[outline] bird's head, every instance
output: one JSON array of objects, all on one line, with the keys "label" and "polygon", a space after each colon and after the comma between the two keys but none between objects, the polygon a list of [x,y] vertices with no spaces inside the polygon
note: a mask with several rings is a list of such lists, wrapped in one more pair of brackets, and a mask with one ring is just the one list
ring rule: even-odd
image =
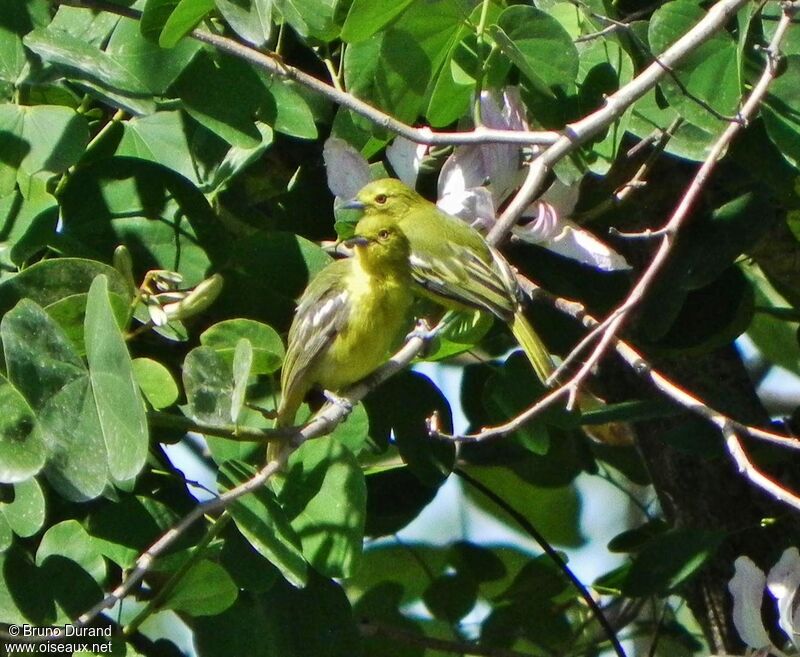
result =
[{"label": "bird's head", "polygon": [[354,236],[345,242],[349,246],[354,248],[356,255],[365,265],[388,266],[396,266],[407,268],[410,251],[408,240],[394,218],[378,215],[366,215],[356,224]]},{"label": "bird's head", "polygon": [[356,194],[355,198],[341,206],[345,208],[363,210],[365,217],[376,215],[393,218],[399,220],[413,207],[423,199],[418,193],[397,179],[386,178],[373,181],[366,185]]}]

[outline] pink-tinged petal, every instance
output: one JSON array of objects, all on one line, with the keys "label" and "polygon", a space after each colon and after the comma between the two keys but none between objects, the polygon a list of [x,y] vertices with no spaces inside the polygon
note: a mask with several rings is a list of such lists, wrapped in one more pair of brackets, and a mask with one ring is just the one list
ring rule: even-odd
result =
[{"label": "pink-tinged petal", "polygon": [[554,207],[547,203],[540,201],[526,211],[523,216],[527,216],[533,207],[537,207],[537,216],[526,224],[516,226],[513,230],[514,235],[522,241],[540,245],[555,253],[604,271],[628,270],[630,266],[624,258],[588,231],[584,230],[574,223],[561,217]]},{"label": "pink-tinged petal", "polygon": [[[399,179],[411,187],[415,187],[422,161],[429,149],[427,145],[415,143],[403,137],[397,137],[386,150],[386,155]],[[421,128],[421,131],[431,133],[430,128]]]},{"label": "pink-tinged petal", "polygon": [[766,579],[764,572],[748,557],[742,556],[735,560],[735,574],[728,584],[728,588],[733,598],[733,610],[732,614],[734,625],[742,641],[754,649],[759,649],[772,645],[761,616],[761,608]]},{"label": "pink-tinged petal", "polygon": [[360,189],[371,180],[368,161],[359,152],[345,141],[335,137],[331,137],[326,140],[323,151],[323,158],[325,163],[328,186],[330,190],[336,197],[347,200],[353,198]]},{"label": "pink-tinged petal", "polygon": [[491,195],[487,189],[483,187],[475,188],[456,192],[440,197],[436,204],[440,209],[463,220],[479,230],[484,231],[489,229],[495,223],[496,213]]},{"label": "pink-tinged petal", "polygon": [[556,179],[539,199],[552,206],[561,217],[570,217],[576,207],[580,194],[580,184],[567,185]]},{"label": "pink-tinged petal", "polygon": [[800,647],[800,609],[795,608],[800,584],[800,553],[796,547],[792,547],[785,550],[779,560],[768,573],[767,580],[767,587],[771,594],[776,600],[778,606],[780,627],[790,638],[796,646]]}]

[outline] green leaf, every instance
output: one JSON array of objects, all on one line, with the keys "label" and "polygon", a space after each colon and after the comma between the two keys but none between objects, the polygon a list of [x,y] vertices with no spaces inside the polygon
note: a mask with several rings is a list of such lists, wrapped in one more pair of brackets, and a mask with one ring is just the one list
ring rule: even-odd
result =
[{"label": "green leaf", "polygon": [[267,92],[258,74],[246,63],[233,57],[220,54],[214,59],[204,53],[193,60],[173,86],[172,91],[180,96],[188,113],[202,125],[232,145],[244,148],[253,148],[261,142],[261,135],[255,124],[255,117],[267,98]]},{"label": "green leaf", "polygon": [[[701,44],[676,67],[676,73],[686,91],[682,90],[668,75],[660,86],[669,103],[684,119],[707,131],[718,134],[728,122],[715,116],[694,99],[698,99],[724,117],[736,116],[741,94],[736,43],[730,33],[722,29]],[[660,55],[707,14],[694,0],[674,0],[663,5],[655,11],[649,23],[648,40],[654,55]],[[687,91],[694,98],[687,97]]]},{"label": "green leaf", "polygon": [[[417,372],[405,372],[393,377],[371,393],[365,401],[370,420],[371,438],[380,446],[386,445],[393,434],[401,455],[413,473],[425,486],[435,488],[441,485],[451,472],[455,461],[455,451],[453,443],[446,441],[435,441],[430,439],[426,421],[435,414],[443,430],[447,431],[452,425],[452,416],[448,402],[441,392],[428,378]],[[397,404],[398,399],[406,400],[402,405]]]},{"label": "green leaf", "polygon": [[[151,544],[179,521],[184,509],[175,510],[159,500],[141,495],[136,496],[128,495],[115,502],[106,500],[93,508],[89,516],[87,528],[94,541],[97,548],[102,554],[123,569],[131,569],[139,555]],[[198,540],[197,532],[190,532],[173,546],[173,550],[189,547]],[[175,504],[174,496],[169,502]]]},{"label": "green leaf", "polygon": [[228,241],[207,201],[199,190],[183,177],[150,162],[125,158],[111,158],[82,167],[70,178],[61,196],[63,228],[59,236],[64,251],[71,255],[103,256],[111,260],[114,249],[121,244],[127,246],[131,254],[137,278],[150,269],[164,269],[181,273],[185,288],[196,285],[207,277],[212,260],[221,260],[227,253]]},{"label": "green leaf", "polygon": [[354,0],[348,12],[341,34],[341,39],[346,42],[355,43],[366,39],[385,27],[405,10],[415,0]]},{"label": "green leaf", "polygon": [[56,621],[56,612],[52,597],[52,582],[47,581],[28,555],[18,545],[12,545],[10,549],[0,554],[0,615],[6,623],[48,625]]},{"label": "green leaf", "polygon": [[246,591],[260,592],[268,590],[281,577],[279,571],[250,544],[242,535],[234,524],[227,527],[223,535],[224,541],[219,558],[221,564],[229,573],[238,587]]},{"label": "green leaf", "polygon": [[148,430],[143,402],[134,376],[129,353],[112,311],[108,295],[108,280],[103,276],[98,276],[92,284],[87,301],[85,328],[85,338],[90,380],[105,444],[107,449],[109,472],[117,480],[130,479],[138,474],[145,462],[148,446]]},{"label": "green leaf", "polygon": [[473,608],[477,600],[478,587],[476,580],[460,573],[446,573],[434,579],[424,593],[423,599],[427,607],[435,617],[452,624],[456,623],[466,616]]},{"label": "green leaf", "polygon": [[21,393],[4,377],[0,374],[0,407],[4,408],[0,424],[0,482],[5,483],[23,482],[39,472],[45,463],[46,453],[45,444],[41,429],[32,409]]},{"label": "green leaf", "polygon": [[45,518],[45,501],[41,486],[34,477],[26,481],[14,484],[14,496],[13,501],[0,503],[0,511],[10,530],[19,536],[24,537],[33,536],[43,526]]},{"label": "green leaf", "polygon": [[140,81],[111,56],[97,47],[65,31],[51,27],[35,30],[24,37],[24,45],[41,57],[45,62],[65,68],[65,73],[70,77],[84,78],[109,88],[119,90],[135,90],[140,88]]},{"label": "green leaf", "polygon": [[237,343],[234,353],[232,370],[233,382],[233,389],[231,395],[231,411],[230,416],[231,422],[236,423],[242,410],[244,403],[253,360],[253,349],[251,344],[247,338],[241,338]]},{"label": "green leaf", "polygon": [[385,31],[367,40],[352,44],[345,51],[345,84],[350,92],[373,103],[402,121],[413,122],[426,104],[426,98],[433,90],[440,71],[453,47],[463,37],[463,21],[469,13],[461,0],[443,0],[438,2],[417,2],[412,10],[407,11]]},{"label": "green leaf", "polygon": [[216,6],[231,28],[242,39],[259,48],[267,42],[271,34],[272,26],[273,0],[244,0],[216,0]]},{"label": "green leaf", "polygon": [[[470,467],[467,472],[489,488],[513,508],[524,515],[541,532],[552,542],[564,546],[580,546],[586,542],[580,523],[581,500],[574,486],[548,487],[531,484],[506,468],[493,466],[489,467]],[[508,516],[492,502],[487,500],[481,493],[467,486],[466,491],[470,500],[478,504],[480,508],[496,516],[504,523],[510,522]]]},{"label": "green leaf", "polygon": [[329,41],[337,36],[338,31],[333,21],[335,0],[273,0],[275,6],[280,12],[285,20],[302,36],[311,36],[324,41]]},{"label": "green leaf", "polygon": [[311,571],[308,586],[302,589],[295,589],[285,582],[279,581],[265,592],[251,596],[240,596],[237,603],[220,615],[192,619],[191,626],[195,633],[194,644],[198,655],[205,657],[229,657],[233,655],[246,655],[250,657],[355,657],[361,655],[361,640],[346,596],[337,583],[317,575]]},{"label": "green leaf", "polygon": [[300,541],[304,557],[318,572],[331,577],[347,577],[355,571],[362,548],[366,507],[366,487],[363,474],[352,452],[330,437],[326,437],[307,442],[291,455],[285,474],[276,485],[279,501]]},{"label": "green leaf", "polygon": [[180,174],[196,185],[200,185],[188,143],[184,120],[179,111],[157,112],[148,116],[136,117],[123,123],[123,133],[114,155],[147,160],[162,165]]},{"label": "green leaf", "polygon": [[762,109],[762,114],[767,132],[770,139],[790,163],[796,168],[800,168],[800,117],[797,113],[797,109],[800,105],[800,53],[784,58],[786,62],[786,67],[779,76],[771,84]]},{"label": "green leaf", "polygon": [[548,95],[552,95],[551,88],[558,86],[568,89],[574,85],[578,73],[579,63],[578,52],[569,35],[557,20],[548,14],[534,7],[515,5],[504,10],[498,20],[497,29],[489,30],[493,37],[498,37],[497,42],[503,52],[540,91]]},{"label": "green leaf", "polygon": [[24,69],[26,62],[25,51],[22,44],[22,37],[30,28],[30,20],[26,7],[21,3],[11,0],[3,0],[0,4],[0,11],[5,19],[0,27],[0,81],[10,84],[15,84],[18,80]]},{"label": "green leaf", "polygon": [[74,562],[89,574],[97,583],[102,585],[106,576],[106,565],[102,555],[93,539],[81,525],[75,520],[66,520],[51,526],[43,535],[36,553],[36,564],[42,566],[49,557],[56,556],[64,557]]},{"label": "green leaf", "polygon": [[628,573],[623,586],[623,594],[633,596],[666,595],[674,590],[696,572],[712,557],[725,538],[725,534],[721,532],[692,529],[681,529],[658,535],[645,545],[635,558]]},{"label": "green leaf", "polygon": [[114,268],[98,261],[75,258],[59,258],[40,261],[28,267],[12,278],[0,284],[0,312],[5,313],[22,299],[29,299],[46,308],[69,296],[88,293],[91,284],[95,277],[102,274],[107,277],[110,291],[124,298],[130,298],[129,288],[124,280]]},{"label": "green leaf", "polygon": [[295,137],[306,139],[315,139],[318,135],[312,110],[305,98],[289,81],[275,80],[266,83],[266,92],[272,102],[267,101],[263,114],[264,121],[269,124],[277,131]]},{"label": "green leaf", "polygon": [[[83,154],[89,138],[87,120],[70,108],[61,106],[23,106],[4,104],[0,106],[0,148],[5,153],[0,165],[0,195],[4,195],[13,190],[13,180],[21,181],[24,176],[32,176],[40,172],[61,173],[77,162]],[[58,144],[58,148],[53,150],[53,144]]]},{"label": "green leaf", "polygon": [[192,350],[186,357],[183,367],[183,382],[187,397],[189,414],[196,420],[209,424],[226,425],[230,423],[232,403],[233,385],[232,362],[226,362],[217,351],[209,347],[199,347]]},{"label": "green leaf", "polygon": [[148,402],[157,410],[169,407],[177,401],[179,394],[177,385],[170,371],[163,365],[157,361],[147,358],[137,358],[132,361],[133,372],[138,385]]},{"label": "green leaf", "polygon": [[46,473],[51,482],[63,495],[76,500],[92,499],[101,493],[107,481],[106,453],[86,368],[76,351],[58,325],[35,302],[23,300],[3,317],[0,329],[9,376],[37,413],[48,447],[48,462]]},{"label": "green leaf", "polygon": [[612,552],[636,552],[655,537],[665,533],[668,528],[668,524],[662,519],[656,518],[645,523],[633,529],[627,530],[615,536],[608,544],[608,550]]},{"label": "green leaf", "polygon": [[[192,39],[186,39],[169,49],[162,48],[145,38],[141,33],[137,21],[123,20],[117,22],[107,44],[106,53],[136,81],[135,87],[118,87],[120,91],[134,95],[163,95],[173,82],[179,77],[202,47],[200,43]],[[81,13],[85,21],[85,11]]]},{"label": "green leaf", "polygon": [[278,334],[271,326],[252,320],[244,318],[237,318],[220,322],[205,330],[200,336],[200,343],[213,349],[232,365],[234,351],[240,339],[245,338],[249,341],[253,349],[252,374],[271,374],[280,368],[285,352],[282,340]]},{"label": "green leaf", "polygon": [[179,580],[175,587],[164,602],[164,607],[184,612],[192,616],[212,616],[220,614],[230,607],[235,602],[238,595],[238,588],[226,570],[220,564],[204,559],[194,564]]},{"label": "green leaf", "polygon": [[364,447],[369,437],[369,420],[367,412],[363,404],[359,404],[352,411],[343,422],[339,423],[331,434],[331,437],[346,447],[357,456]]},{"label": "green leaf", "polygon": [[[799,323],[780,320],[771,314],[756,311],[746,332],[763,356],[768,361],[796,373],[800,373],[800,347],[796,338]],[[744,263],[743,270],[752,284],[755,292],[755,302],[757,307],[772,308],[787,308],[790,304],[772,287],[758,267]]]},{"label": "green leaf", "polygon": [[[308,567],[300,547],[300,540],[286,517],[273,492],[265,485],[257,490],[238,499],[229,506],[230,512],[239,530],[254,548],[278,568],[286,580],[296,587],[304,587],[308,579]],[[218,485],[221,491],[227,491],[251,479],[257,473],[251,466],[237,461],[229,461],[221,466],[218,477]]]},{"label": "green leaf", "polygon": [[209,13],[215,8],[214,0],[180,0],[177,4],[167,20],[160,35],[158,42],[162,48],[172,48],[187,34]]},{"label": "green leaf", "polygon": [[493,324],[493,318],[490,314],[477,311],[467,311],[461,313],[438,334],[433,343],[430,352],[424,355],[424,360],[437,361],[442,360],[473,349],[488,332]]},{"label": "green leaf", "polygon": [[56,230],[58,219],[58,201],[47,190],[45,184],[35,184],[45,182],[40,178],[31,181],[24,194],[17,191],[0,200],[0,223],[3,227],[3,235],[6,245],[12,246],[7,255],[16,266],[24,266],[29,262],[50,243]]}]

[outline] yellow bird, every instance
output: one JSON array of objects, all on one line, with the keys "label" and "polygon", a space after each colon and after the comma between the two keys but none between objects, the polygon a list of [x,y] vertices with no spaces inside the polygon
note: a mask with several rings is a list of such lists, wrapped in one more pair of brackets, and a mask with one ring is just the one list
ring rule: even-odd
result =
[{"label": "yellow bird", "polygon": [[[447,308],[458,310],[475,309],[490,313],[508,325],[540,380],[545,383],[556,368],[550,353],[524,315],[521,302],[522,296],[514,271],[501,254],[487,243],[479,232],[460,219],[444,212],[399,180],[386,178],[367,183],[344,207],[363,210],[363,219],[395,223],[407,237],[410,247],[409,261],[412,277],[423,294]],[[592,437],[610,444],[627,444],[632,440],[628,427],[620,422],[585,428]],[[600,407],[604,402],[589,394],[580,394],[579,399],[583,411]]]},{"label": "yellow bird", "polygon": [[310,389],[315,386],[331,392],[339,392],[367,376],[385,362],[410,323],[410,310],[413,299],[413,285],[409,263],[410,246],[407,239],[396,222],[381,216],[369,216],[362,219],[356,227],[355,236],[347,242],[354,250],[354,257],[335,261],[323,269],[310,283],[300,299],[288,336],[288,345],[281,376],[282,395],[277,414],[276,428],[291,426],[300,405]]}]

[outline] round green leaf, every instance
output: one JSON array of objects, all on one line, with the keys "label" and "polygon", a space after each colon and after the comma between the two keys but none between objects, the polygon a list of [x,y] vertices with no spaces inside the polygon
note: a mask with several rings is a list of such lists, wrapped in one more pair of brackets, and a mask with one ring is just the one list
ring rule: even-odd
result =
[{"label": "round green leaf", "polygon": [[570,36],[558,21],[545,12],[531,6],[515,5],[504,10],[500,16],[493,36],[504,53],[539,90],[551,94],[550,88],[554,86],[571,87],[575,82],[578,72],[579,62],[577,50]]},{"label": "round green leaf", "polygon": [[[724,117],[736,116],[740,102],[741,88],[736,44],[733,38],[727,31],[721,30],[694,49],[676,68],[676,73],[682,84],[683,89],[667,76],[660,87],[670,104],[689,122],[712,133],[718,133],[727,126],[727,120],[716,116],[705,107],[703,103]],[[655,56],[661,54],[705,16],[705,12],[695,0],[674,0],[663,5],[655,11],[649,23],[648,40]],[[687,96],[687,91],[693,98]]]},{"label": "round green leaf", "polygon": [[276,331],[268,325],[250,319],[238,318],[218,323],[204,331],[200,337],[200,344],[212,348],[226,360],[232,364],[234,351],[239,340],[245,338],[251,343],[253,350],[252,374],[270,374],[280,368],[285,352],[282,340]]},{"label": "round green leaf", "polygon": [[331,577],[347,577],[355,570],[362,548],[366,508],[366,487],[363,474],[352,452],[332,438],[326,437],[304,443],[290,458],[286,473],[276,485],[279,500],[301,542],[303,555],[317,571]]},{"label": "round green leaf", "polygon": [[238,595],[238,588],[226,570],[220,564],[204,559],[193,565],[180,579],[165,601],[163,606],[178,611],[182,611],[192,616],[210,616],[220,614],[234,603]]},{"label": "round green leaf", "polygon": [[148,358],[137,358],[132,361],[133,373],[142,392],[149,403],[157,410],[169,407],[177,401],[179,394],[177,385],[169,370],[159,362]]},{"label": "round green leaf", "polygon": [[36,554],[36,562],[40,567],[50,556],[61,556],[74,562],[86,571],[97,583],[102,584],[106,575],[106,568],[105,561],[94,540],[76,520],[66,520],[50,527],[43,535]]}]

